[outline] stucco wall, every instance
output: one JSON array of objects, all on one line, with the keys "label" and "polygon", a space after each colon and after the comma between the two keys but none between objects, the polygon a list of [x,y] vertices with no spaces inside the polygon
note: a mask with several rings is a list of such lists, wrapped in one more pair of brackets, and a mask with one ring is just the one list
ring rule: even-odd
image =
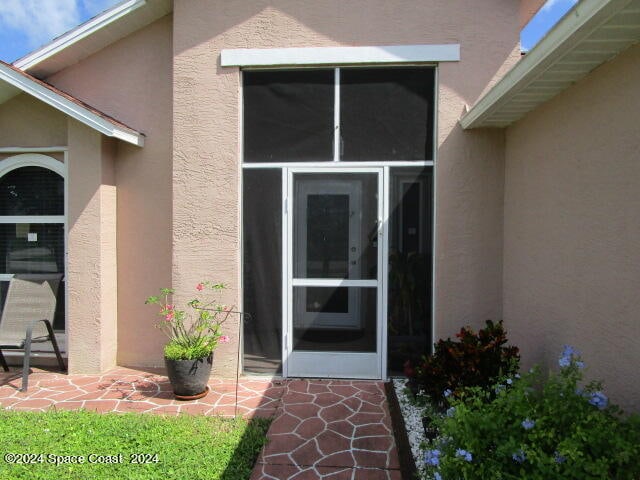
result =
[{"label": "stucco wall", "polygon": [[72,119],[69,119],[68,182],[69,207],[68,212],[68,277],[67,282],[68,294],[67,342],[70,373],[91,373],[104,371],[116,365],[115,341],[117,329],[117,307],[115,291],[117,287],[116,240],[116,187],[110,184],[112,160],[103,147],[102,134]]},{"label": "stucco wall", "polygon": [[20,94],[0,105],[0,147],[40,147],[63,146],[67,145],[67,116],[61,112],[26,94]]},{"label": "stucco wall", "polygon": [[606,392],[628,409],[639,410],[640,384],[635,380],[640,362],[640,263],[637,256],[640,251],[640,128],[637,121],[637,108],[640,102],[640,46],[636,46],[594,71],[590,75],[507,130],[506,145],[504,282],[504,315],[512,340],[521,347],[525,366],[538,362],[555,366],[562,344],[570,344],[581,350],[588,367],[587,377],[605,380]]},{"label": "stucco wall", "polygon": [[[519,58],[519,1],[493,0],[479,8],[476,1],[323,1],[230,1],[176,0],[174,4],[174,34],[173,283],[177,289],[190,292],[201,278],[228,282],[227,303],[238,304],[240,279],[239,238],[239,70],[219,67],[219,55],[222,48],[254,48],[318,46],[461,43],[462,62],[441,65],[439,76],[440,86],[437,187],[436,335],[450,335],[464,323],[479,324],[486,318],[501,318],[501,281],[503,149],[501,132],[462,133],[456,123],[466,104],[472,104],[497,72],[503,72]],[[227,329],[235,341],[219,349],[216,372],[231,372],[235,366],[236,325],[228,324]]]},{"label": "stucco wall", "polygon": [[[112,181],[117,189],[117,270],[118,363],[122,365],[147,366],[162,366],[162,346],[165,338],[152,326],[156,319],[155,309],[144,305],[144,298],[171,284],[172,179],[171,174],[172,118],[172,42],[171,16],[167,16],[76,64],[50,77],[48,81],[147,135],[143,149],[119,141],[103,147],[104,157],[113,156]],[[104,196],[111,195],[111,189],[103,189]],[[76,202],[76,198],[70,197],[70,206]],[[117,293],[113,282],[113,296]]]}]

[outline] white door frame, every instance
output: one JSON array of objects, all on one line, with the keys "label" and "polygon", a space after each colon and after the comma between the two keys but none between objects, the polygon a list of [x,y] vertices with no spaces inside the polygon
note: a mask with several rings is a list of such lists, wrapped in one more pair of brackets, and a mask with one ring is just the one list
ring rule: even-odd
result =
[{"label": "white door frame", "polygon": [[[388,167],[285,167],[282,171],[282,209],[283,217],[282,228],[283,248],[282,262],[283,266],[282,286],[283,296],[283,334],[282,343],[283,376],[385,379],[386,375],[386,336],[387,321],[385,312],[387,307],[388,247],[388,183],[389,171]],[[338,174],[361,173],[378,174],[378,259],[377,276],[376,280],[326,279],[293,279],[293,201],[294,175],[299,173],[320,174]],[[331,286],[376,288],[376,352],[293,352],[293,286]]]}]

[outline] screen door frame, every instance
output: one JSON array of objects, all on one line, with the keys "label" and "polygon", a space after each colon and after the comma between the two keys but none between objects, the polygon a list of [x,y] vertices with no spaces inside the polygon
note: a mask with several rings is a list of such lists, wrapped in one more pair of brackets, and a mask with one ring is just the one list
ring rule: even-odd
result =
[{"label": "screen door frame", "polygon": [[[361,378],[365,379],[382,379],[386,373],[385,362],[386,348],[383,348],[386,329],[385,317],[387,290],[386,280],[388,273],[387,259],[388,255],[388,204],[386,194],[388,190],[387,169],[382,167],[344,167],[295,167],[283,168],[283,223],[283,315],[283,377]],[[293,222],[294,214],[294,178],[295,174],[317,174],[320,179],[323,174],[344,175],[346,180],[350,174],[375,174],[377,178],[377,233],[378,237],[377,260],[377,274],[375,279],[294,279],[294,249],[295,235]],[[294,351],[293,321],[294,317],[293,287],[355,287],[376,289],[376,327],[375,352],[338,352]]]}]

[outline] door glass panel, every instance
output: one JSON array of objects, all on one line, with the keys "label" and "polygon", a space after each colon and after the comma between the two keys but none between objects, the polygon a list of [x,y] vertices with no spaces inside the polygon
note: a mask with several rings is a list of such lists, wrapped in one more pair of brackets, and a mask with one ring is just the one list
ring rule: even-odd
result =
[{"label": "door glass panel", "polygon": [[377,275],[377,260],[378,238],[377,234],[378,210],[378,177],[374,172],[364,174],[294,174],[294,209],[293,226],[294,278],[343,279],[375,279]]},{"label": "door glass panel", "polygon": [[377,321],[376,314],[376,288],[350,287],[293,287],[293,347],[295,351],[360,352],[376,352]]}]

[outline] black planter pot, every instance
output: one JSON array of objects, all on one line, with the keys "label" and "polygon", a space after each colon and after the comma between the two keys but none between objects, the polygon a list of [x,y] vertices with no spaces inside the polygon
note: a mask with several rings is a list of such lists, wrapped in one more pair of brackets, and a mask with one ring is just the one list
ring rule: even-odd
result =
[{"label": "black planter pot", "polygon": [[187,397],[183,399],[199,398],[207,394],[207,386],[212,366],[213,358],[213,353],[207,357],[193,360],[172,360],[165,358],[165,363],[168,376],[174,392],[177,398]]}]

